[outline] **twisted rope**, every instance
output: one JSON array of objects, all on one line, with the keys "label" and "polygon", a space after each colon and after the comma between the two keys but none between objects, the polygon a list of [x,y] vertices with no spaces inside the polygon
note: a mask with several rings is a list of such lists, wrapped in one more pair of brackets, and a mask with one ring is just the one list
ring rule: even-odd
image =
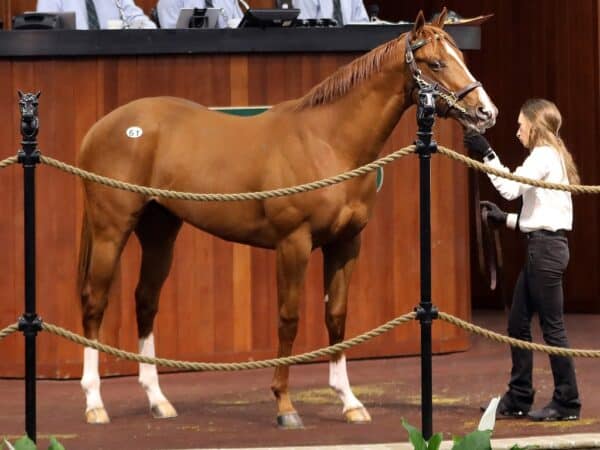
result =
[{"label": "twisted rope", "polygon": [[399,325],[414,320],[416,313],[412,312],[398,317],[370,331],[343,342],[317,350],[293,356],[241,363],[201,363],[150,357],[140,355],[115,348],[111,346],[87,339],[58,326],[47,323],[41,324],[44,330],[77,343],[112,355],[122,359],[193,371],[236,371],[285,366],[309,361],[327,355],[331,355],[350,348],[389,331]]},{"label": "twisted rope", "polygon": [[1,330],[0,331],[0,340],[1,340],[15,332],[18,331],[18,322],[14,324],[9,326]]},{"label": "twisted rope", "polygon": [[365,165],[338,175],[309,183],[290,187],[264,191],[240,193],[191,193],[146,187],[116,180],[80,169],[76,167],[46,156],[40,156],[40,162],[80,177],[87,180],[115,188],[150,196],[155,196],[174,199],[200,201],[220,201],[259,200],[285,196],[315,190],[336,184],[371,172],[415,151],[415,145],[410,145]]},{"label": "twisted rope", "polygon": [[12,156],[0,161],[0,169],[5,168],[11,165],[16,163],[18,161],[18,157],[16,156]]},{"label": "twisted rope", "polygon": [[[46,156],[40,156],[41,162],[45,164],[87,180],[115,188],[148,196],[154,196],[181,200],[204,201],[229,201],[260,200],[291,195],[323,188],[361,176],[373,171],[407,155],[415,152],[415,145],[410,145],[365,165],[338,175],[308,183],[289,187],[263,191],[239,193],[192,193],[153,188],[138,185],[113,179],[87,171]],[[574,185],[546,182],[516,175],[486,165],[445,147],[437,146],[438,152],[471,168],[520,183],[543,188],[571,192],[576,194],[591,193],[595,194],[600,193],[600,186]],[[0,168],[13,164],[18,160],[15,156],[0,162]]]},{"label": "twisted rope", "polygon": [[589,186],[585,185],[570,185],[558,183],[554,183],[537,180],[532,179],[516,175],[494,168],[488,166],[478,161],[472,159],[466,156],[444,147],[438,145],[438,152],[450,158],[463,163],[469,167],[483,172],[521,183],[541,188],[565,191],[577,194],[596,194],[600,193],[600,186],[596,185]]},{"label": "twisted rope", "polygon": [[563,348],[556,347],[529,342],[505,336],[495,332],[474,325],[447,313],[439,312],[438,317],[442,320],[452,324],[472,333],[476,334],[497,342],[506,343],[514,347],[535,351],[543,352],[552,355],[592,358],[600,358],[600,350],[587,350]]}]

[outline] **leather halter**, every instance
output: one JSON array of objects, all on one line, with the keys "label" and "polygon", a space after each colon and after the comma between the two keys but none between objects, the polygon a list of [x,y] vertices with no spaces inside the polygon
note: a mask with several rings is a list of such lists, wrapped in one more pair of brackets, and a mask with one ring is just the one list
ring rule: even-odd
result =
[{"label": "leather halter", "polygon": [[409,32],[406,37],[406,43],[405,60],[411,72],[413,78],[416,82],[419,88],[429,87],[434,89],[438,94],[446,103],[448,107],[439,116],[446,117],[451,108],[456,109],[466,115],[466,109],[458,103],[469,93],[475,89],[482,86],[481,82],[475,81],[455,92],[446,87],[442,84],[429,78],[422,74],[415,61],[414,52],[429,43],[431,39],[422,39],[411,45],[412,32]]}]

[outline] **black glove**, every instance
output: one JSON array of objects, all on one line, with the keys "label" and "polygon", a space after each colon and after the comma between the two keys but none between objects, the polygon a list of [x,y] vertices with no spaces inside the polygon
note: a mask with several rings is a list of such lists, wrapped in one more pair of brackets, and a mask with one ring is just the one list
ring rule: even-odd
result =
[{"label": "black glove", "polygon": [[493,151],[487,140],[481,134],[477,133],[471,134],[466,134],[463,140],[465,147],[476,155],[483,159],[485,157],[491,155]]},{"label": "black glove", "polygon": [[508,214],[499,208],[495,203],[487,201],[480,201],[480,205],[483,209],[487,211],[487,217],[494,222],[498,224],[506,224]]}]

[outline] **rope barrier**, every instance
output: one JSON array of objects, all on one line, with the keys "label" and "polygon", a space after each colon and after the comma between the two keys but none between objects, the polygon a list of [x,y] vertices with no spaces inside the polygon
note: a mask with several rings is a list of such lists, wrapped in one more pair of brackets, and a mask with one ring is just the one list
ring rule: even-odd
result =
[{"label": "rope barrier", "polygon": [[[292,356],[240,363],[211,363],[193,362],[145,356],[123,350],[91,340],[58,326],[48,323],[42,323],[42,328],[46,331],[74,342],[106,353],[121,359],[192,371],[236,371],[278,367],[307,362],[320,357],[331,355],[348,349],[387,332],[400,325],[416,319],[417,315],[414,311],[406,314],[399,316],[372,330],[337,344],[301,354]],[[470,323],[447,313],[439,312],[438,316],[440,320],[447,322],[473,334],[478,335],[496,342],[503,343],[526,350],[537,351],[552,355],[571,357],[600,358],[600,350],[563,348],[539,344],[508,337],[496,332],[491,331]],[[0,330],[0,340],[17,331],[19,325],[16,323]]]},{"label": "rope barrier", "polygon": [[[115,188],[148,196],[154,196],[181,200],[204,201],[229,201],[260,200],[291,195],[323,188],[349,180],[369,173],[407,155],[415,152],[415,146],[411,145],[400,149],[384,157],[362,166],[335,176],[299,185],[271,190],[239,193],[192,193],[147,187],[117,180],[90,172],[76,167],[47,156],[41,156],[40,161],[47,165],[77,176],[83,179]],[[490,167],[478,161],[442,146],[438,146],[438,152],[449,158],[462,163],[473,169],[524,184],[542,188],[565,191],[577,194],[600,194],[600,185],[574,185],[548,182],[515,175],[505,171]],[[0,161],[0,168],[13,164],[17,161],[16,156]]]},{"label": "rope barrier", "polygon": [[16,156],[12,156],[0,161],[0,169],[5,168],[11,165],[16,163],[18,161],[18,157]]},{"label": "rope barrier", "polygon": [[75,175],[87,180],[115,188],[146,195],[182,200],[205,201],[220,201],[259,200],[285,196],[319,189],[343,182],[376,170],[381,167],[414,152],[416,147],[412,145],[403,148],[384,157],[362,166],[335,176],[300,185],[272,190],[240,193],[191,193],[146,187],[124,182],[83,170],[49,157],[41,156],[40,161],[45,164]]},{"label": "rope barrier", "polygon": [[600,358],[600,350],[574,349],[557,347],[539,344],[508,337],[472,324],[449,314],[441,312],[437,315],[440,319],[472,333],[476,334],[497,342],[506,343],[514,347],[535,351],[538,351],[552,355],[592,358]]},{"label": "rope barrier", "polygon": [[18,322],[14,324],[9,326],[1,330],[0,331],[0,341],[6,337],[12,334],[17,331],[18,331]]},{"label": "rope barrier", "polygon": [[591,193],[595,194],[600,193],[600,186],[596,185],[586,186],[588,185],[575,185],[547,182],[528,178],[512,174],[505,171],[490,167],[478,161],[472,159],[466,156],[444,147],[438,145],[438,152],[450,158],[463,163],[469,167],[483,172],[524,184],[547,189],[566,191],[577,194]]},{"label": "rope barrier", "polygon": [[365,342],[390,330],[399,325],[414,320],[416,316],[415,311],[398,317],[370,331],[343,342],[317,350],[293,356],[241,363],[207,363],[173,360],[144,356],[122,350],[85,338],[60,327],[47,323],[41,324],[44,330],[72,341],[112,355],[122,359],[193,371],[236,371],[285,366],[310,361],[320,357],[334,354]]},{"label": "rope barrier", "polygon": [[[225,201],[258,200],[285,196],[327,187],[366,174],[407,155],[415,152],[415,145],[410,145],[363,166],[335,176],[300,185],[272,190],[240,193],[192,193],[150,188],[116,180],[87,171],[46,156],[39,157],[42,163],[93,182],[120,189],[151,196],[157,196],[175,199],[201,201]],[[294,356],[242,363],[202,363],[153,358],[125,351],[87,339],[60,327],[47,323],[41,324],[44,330],[72,341],[124,359],[193,371],[231,371],[283,366],[304,362],[346,350],[390,330],[396,326],[416,318],[416,313],[412,312],[396,318],[368,332],[346,341],[310,352]],[[561,348],[528,342],[508,337],[474,325],[446,313],[440,312],[438,317],[443,320],[467,331],[501,343],[506,343],[514,347],[556,355],[595,358],[600,358],[600,350],[588,350]],[[600,193],[600,186],[570,185],[540,181],[519,176],[487,166],[480,162],[442,146],[438,146],[438,152],[473,169],[528,185],[549,189],[566,191],[578,194],[583,193]],[[18,324],[14,324],[0,331],[0,340],[18,330]],[[0,170],[17,162],[18,158],[14,156],[0,161]]]}]

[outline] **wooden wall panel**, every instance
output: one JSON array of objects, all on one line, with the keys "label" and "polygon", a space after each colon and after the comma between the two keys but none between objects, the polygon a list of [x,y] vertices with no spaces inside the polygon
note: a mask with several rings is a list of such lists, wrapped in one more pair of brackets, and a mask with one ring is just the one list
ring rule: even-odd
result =
[{"label": "wooden wall panel", "polygon": [[[0,136],[5,158],[19,145],[15,89],[42,90],[40,146],[44,154],[73,164],[84,133],[97,119],[118,106],[136,98],[158,95],[182,96],[209,106],[266,105],[299,96],[353,57],[349,55],[296,55],[130,57],[0,61],[0,115],[11,128]],[[275,356],[277,346],[274,252],[227,243],[185,225],[176,244],[174,268],[164,287],[155,328],[158,354],[165,357],[209,361],[235,361]],[[351,288],[347,336],[357,335],[412,309],[419,301],[417,159],[409,157],[386,168],[385,180],[373,218],[364,233],[364,243]],[[75,286],[82,196],[78,179],[46,166],[38,167],[38,310],[43,319],[81,333],[79,302]],[[454,212],[452,219],[434,224],[434,296],[446,311],[469,318],[469,303],[466,182],[466,169],[435,157],[434,203]],[[0,225],[0,240],[5,250],[0,256],[3,286],[0,320],[2,326],[12,322],[22,311],[22,218],[20,167],[11,167],[0,173],[0,191],[6,199],[5,216],[14,220]],[[139,244],[132,238],[126,247],[111,293],[101,333],[101,341],[137,352],[137,342],[133,294],[139,266]],[[323,320],[322,263],[320,251],[315,252],[310,262],[295,353],[327,345],[327,336]],[[79,377],[82,348],[44,333],[39,341],[39,374],[51,377]],[[417,324],[409,324],[350,352],[352,358],[418,353]],[[13,335],[0,343],[0,376],[22,375],[22,338]],[[441,322],[434,327],[436,352],[464,349],[468,342],[465,334]],[[402,119],[383,152],[395,150],[412,142],[416,131],[413,110]],[[102,355],[102,374],[133,373],[136,365]],[[437,135],[446,142],[460,142],[460,129],[451,122],[438,123]]]}]

